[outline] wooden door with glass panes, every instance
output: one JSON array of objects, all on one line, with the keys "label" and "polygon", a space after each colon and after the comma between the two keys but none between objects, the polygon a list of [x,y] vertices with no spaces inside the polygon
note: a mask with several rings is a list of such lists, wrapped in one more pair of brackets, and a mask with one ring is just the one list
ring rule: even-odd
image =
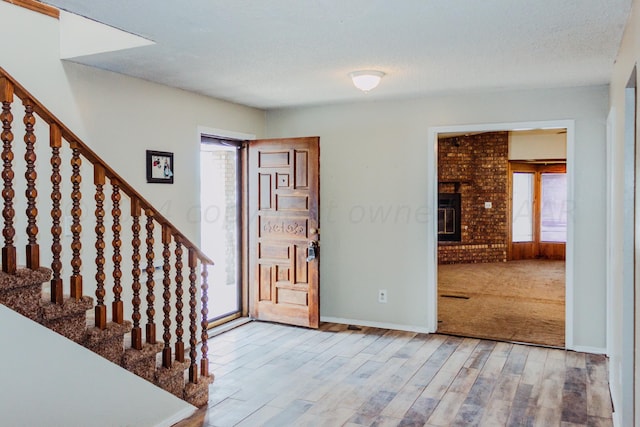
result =
[{"label": "wooden door with glass panes", "polygon": [[511,211],[509,260],[513,260],[542,258],[549,259],[565,259],[567,230],[567,202],[566,165],[562,163],[554,164],[515,162],[510,162]]}]

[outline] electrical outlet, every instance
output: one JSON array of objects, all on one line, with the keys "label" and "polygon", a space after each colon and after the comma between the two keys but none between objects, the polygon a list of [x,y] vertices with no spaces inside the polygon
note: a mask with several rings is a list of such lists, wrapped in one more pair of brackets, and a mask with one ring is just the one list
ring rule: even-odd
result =
[{"label": "electrical outlet", "polygon": [[385,289],[381,289],[378,293],[378,302],[381,303],[387,303],[387,290]]}]

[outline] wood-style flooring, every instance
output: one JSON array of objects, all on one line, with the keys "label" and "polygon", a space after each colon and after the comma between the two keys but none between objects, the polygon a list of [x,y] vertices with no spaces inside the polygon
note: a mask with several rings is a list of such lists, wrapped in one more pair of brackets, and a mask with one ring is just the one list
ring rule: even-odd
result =
[{"label": "wood-style flooring", "polygon": [[268,323],[252,322],[209,339],[211,369],[216,378],[210,389],[209,405],[176,426],[182,427],[267,426],[477,426],[612,426],[612,415],[605,357],[556,349],[436,334],[423,334],[363,327],[354,329],[346,325],[322,324],[319,331]]},{"label": "wood-style flooring", "polygon": [[550,260],[523,260],[501,263],[453,264],[438,266],[438,332],[480,338],[531,343],[560,347],[565,347],[565,262]]}]

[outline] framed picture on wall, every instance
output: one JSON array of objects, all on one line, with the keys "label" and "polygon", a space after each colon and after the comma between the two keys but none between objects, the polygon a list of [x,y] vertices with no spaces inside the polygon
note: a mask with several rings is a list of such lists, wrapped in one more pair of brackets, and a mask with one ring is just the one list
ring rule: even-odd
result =
[{"label": "framed picture on wall", "polygon": [[146,175],[148,183],[163,183],[172,184],[174,181],[174,170],[173,153],[169,152],[146,150]]}]

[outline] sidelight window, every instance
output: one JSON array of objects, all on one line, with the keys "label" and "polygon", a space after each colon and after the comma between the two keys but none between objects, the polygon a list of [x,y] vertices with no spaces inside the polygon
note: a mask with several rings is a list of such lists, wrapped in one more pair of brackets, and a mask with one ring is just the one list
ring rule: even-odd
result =
[{"label": "sidelight window", "polygon": [[567,205],[566,201],[567,187],[566,173],[542,173],[541,178],[542,203],[541,210],[541,241],[546,242],[566,242],[567,236]]},{"label": "sidelight window", "polygon": [[534,218],[533,214],[534,188],[534,173],[516,172],[513,176],[512,225],[512,242],[528,242],[533,241],[534,234]]},{"label": "sidelight window", "polygon": [[227,317],[239,315],[241,310],[240,263],[240,158],[239,150],[240,144],[234,141],[221,140],[203,136],[201,147],[201,248],[216,264],[210,268],[210,274],[208,294],[208,313],[210,323]]}]

